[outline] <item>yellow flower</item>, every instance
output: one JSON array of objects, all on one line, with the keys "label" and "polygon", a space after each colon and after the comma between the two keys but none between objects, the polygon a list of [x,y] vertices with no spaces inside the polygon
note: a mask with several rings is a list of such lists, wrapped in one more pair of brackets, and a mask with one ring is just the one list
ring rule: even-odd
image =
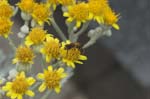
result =
[{"label": "yellow flower", "polygon": [[29,91],[29,87],[35,83],[35,79],[31,77],[26,78],[25,74],[26,73],[22,72],[20,73],[16,76],[15,80],[11,82],[7,82],[5,86],[2,87],[2,90],[7,91],[8,91],[6,95],[12,99],[16,99],[17,98],[18,99],[22,99],[25,94],[32,97],[34,96],[34,91],[33,93],[30,89]]},{"label": "yellow flower", "polygon": [[16,54],[14,60],[13,58],[13,63],[16,64],[16,63],[27,64],[33,64],[33,58],[35,57],[32,51],[29,47],[25,46],[19,46],[16,51]]},{"label": "yellow flower", "polygon": [[11,32],[11,28],[13,24],[13,23],[10,19],[2,17],[0,17],[0,26],[1,24],[0,29],[0,36],[2,36],[6,38],[8,37],[8,36]]},{"label": "yellow flower", "polygon": [[35,0],[20,0],[22,1],[17,4],[19,8],[23,11],[27,13],[31,13],[33,10],[33,8],[35,4]]},{"label": "yellow flower", "polygon": [[36,4],[33,8],[32,17],[33,17],[35,21],[38,21],[36,22],[40,25],[43,25],[45,21],[46,22],[49,23],[50,17],[51,14],[50,9],[48,4],[44,4],[40,3],[41,4]]},{"label": "yellow flower", "polygon": [[83,3],[81,3],[74,5],[73,5],[68,8],[68,12],[65,12],[63,15],[66,17],[68,17],[67,21],[69,22],[76,21],[76,27],[80,27],[82,22],[85,22],[89,20],[89,9],[88,11],[89,7],[88,9],[88,4],[81,2]]},{"label": "yellow flower", "polygon": [[46,40],[46,42],[44,42],[44,45],[42,49],[41,48],[41,53],[45,55],[46,57],[46,62],[50,62],[52,58],[58,59],[59,58],[60,46],[59,40],[56,38],[51,37],[47,37]]},{"label": "yellow flower", "polygon": [[61,85],[62,84],[60,84],[62,79],[66,77],[67,75],[68,74],[64,73],[64,69],[62,68],[56,69],[58,70],[53,70],[53,67],[52,66],[48,66],[48,70],[44,70],[44,73],[40,73],[36,76],[40,79],[44,81],[43,82],[39,88],[39,91],[42,92],[47,88],[50,89],[48,90],[54,89],[56,93],[60,93]]},{"label": "yellow flower", "polygon": [[12,6],[9,5],[7,0],[3,0],[1,1],[0,2],[0,17],[4,17],[8,18],[12,17],[13,13],[13,9]]},{"label": "yellow flower", "polygon": [[64,6],[69,6],[75,4],[75,1],[73,0],[59,0],[60,4],[62,4]]},{"label": "yellow flower", "polygon": [[88,4],[89,6],[90,18],[92,18],[98,22],[99,23],[104,23],[103,16],[104,8],[108,6],[108,1],[106,0],[90,0],[90,2]]},{"label": "yellow flower", "polygon": [[118,24],[116,24],[118,21],[118,16],[120,16],[113,11],[112,10],[110,7],[106,7],[108,8],[105,8],[104,15],[104,23],[107,25],[111,25],[113,27],[117,30],[119,30],[120,29]]},{"label": "yellow flower", "polygon": [[28,46],[35,45],[41,45],[43,43],[47,36],[48,36],[50,35],[46,33],[48,32],[39,27],[36,27],[32,29],[29,33],[29,34],[26,38],[25,44]]},{"label": "yellow flower", "polygon": [[51,5],[54,11],[59,3],[59,0],[47,0],[50,5],[50,7]]},{"label": "yellow flower", "polygon": [[62,61],[67,64],[67,65],[72,67],[75,68],[75,63],[82,64],[84,63],[79,60],[87,60],[87,57],[83,55],[81,55],[82,53],[81,54],[81,49],[78,47],[80,46],[75,43],[71,43],[70,41],[65,41],[67,42],[63,42],[62,45],[60,53],[62,58]]}]

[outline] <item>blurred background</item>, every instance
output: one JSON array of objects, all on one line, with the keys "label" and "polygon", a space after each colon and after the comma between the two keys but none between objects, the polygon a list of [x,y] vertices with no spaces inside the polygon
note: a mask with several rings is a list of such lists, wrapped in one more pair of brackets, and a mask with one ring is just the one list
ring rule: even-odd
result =
[{"label": "blurred background", "polygon": [[[75,71],[75,75],[70,80],[64,87],[61,94],[50,98],[57,99],[150,99],[150,43],[149,45],[150,37],[150,0],[109,0],[111,6],[116,12],[120,13],[121,17],[119,21],[119,24],[121,28],[120,31],[112,30],[112,35],[110,38],[106,37],[101,38],[95,45],[87,49],[85,53],[88,57],[88,61],[85,62],[84,65],[78,65]],[[56,20],[64,31],[65,32],[66,27],[61,23],[64,23],[64,19],[60,19],[62,15],[59,7],[55,14]],[[21,16],[18,14],[16,18],[16,22],[14,28],[15,33],[19,32],[19,27],[23,24],[19,18]],[[2,39],[0,41],[2,48],[9,49],[2,45],[7,42]],[[48,26],[45,27],[52,33],[56,33],[53,29]],[[88,29],[95,27],[96,25],[95,23],[91,23]],[[19,1],[17,0],[9,0],[13,4]],[[80,40],[83,41],[89,39],[83,34],[84,39]]]}]

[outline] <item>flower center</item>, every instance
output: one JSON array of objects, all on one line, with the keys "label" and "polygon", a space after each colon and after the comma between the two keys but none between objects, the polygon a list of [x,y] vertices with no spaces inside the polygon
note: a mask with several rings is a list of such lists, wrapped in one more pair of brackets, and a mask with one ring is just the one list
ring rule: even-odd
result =
[{"label": "flower center", "polygon": [[34,0],[21,0],[21,2],[17,5],[21,8],[20,9],[28,13],[31,13],[33,9],[34,4]]},{"label": "flower center", "polygon": [[33,57],[34,57],[33,53],[30,48],[26,47],[20,47],[17,49],[16,56],[20,62],[24,63],[28,63],[28,62],[32,61]]},{"label": "flower center", "polygon": [[45,47],[46,53],[48,56],[52,55],[52,57],[57,58],[59,56],[60,46],[59,42],[51,41],[50,42],[46,42]]},{"label": "flower center", "polygon": [[6,4],[2,4],[4,5],[0,5],[0,15],[4,17],[11,17],[13,13],[12,7]]},{"label": "flower center", "polygon": [[0,25],[1,23],[0,30],[0,35],[2,35],[9,34],[11,27],[13,23],[9,20],[4,18],[0,18]]},{"label": "flower center", "polygon": [[87,20],[89,15],[89,12],[87,4],[83,3],[78,4],[73,6],[72,7],[69,11],[70,16],[77,20],[81,21],[82,20]]},{"label": "flower center", "polygon": [[118,15],[114,14],[116,13],[114,12],[109,8],[106,8],[104,14],[104,20],[106,24],[111,25],[114,23],[116,23],[118,20]]},{"label": "flower center", "polygon": [[23,78],[20,78],[16,79],[14,82],[13,80],[12,89],[13,91],[18,94],[23,94],[27,91],[29,86],[25,79]]},{"label": "flower center", "polygon": [[34,16],[35,20],[40,21],[47,21],[50,15],[51,14],[48,6],[44,4],[36,4],[33,10],[33,18]]},{"label": "flower center", "polygon": [[66,52],[64,56],[64,58],[71,61],[75,61],[78,60],[79,57],[81,53],[79,49],[77,48],[72,48],[68,50],[66,50]]},{"label": "flower center", "polygon": [[45,80],[46,86],[50,89],[54,88],[59,85],[59,83],[61,79],[57,72],[55,71],[53,71],[49,72],[51,71],[47,71],[43,74],[45,75]]},{"label": "flower center", "polygon": [[106,6],[106,3],[104,2],[95,1],[91,1],[90,3],[89,1],[89,11],[95,15],[98,16],[98,15],[102,15],[104,7]]},{"label": "flower center", "polygon": [[33,30],[29,33],[29,37],[34,44],[38,44],[42,42],[45,38],[46,36],[46,32],[40,28],[36,28],[32,29]]}]

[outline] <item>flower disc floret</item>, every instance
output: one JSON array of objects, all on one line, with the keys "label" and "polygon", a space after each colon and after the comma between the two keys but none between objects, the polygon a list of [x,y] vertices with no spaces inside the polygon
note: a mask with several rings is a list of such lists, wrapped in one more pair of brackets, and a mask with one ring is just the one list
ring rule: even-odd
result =
[{"label": "flower disc floret", "polygon": [[11,32],[11,30],[13,23],[10,19],[2,17],[0,17],[0,26],[1,24],[0,29],[0,36],[2,36],[6,38],[8,37],[8,36]]},{"label": "flower disc floret", "polygon": [[108,2],[107,0],[90,0],[88,4],[89,6],[90,18],[92,18],[98,22],[99,23],[104,23],[103,16],[104,10],[108,5],[109,7]]},{"label": "flower disc floret", "polygon": [[49,23],[51,12],[48,4],[39,3],[41,4],[36,4],[33,8],[32,16],[35,21],[38,21],[36,22],[40,25],[43,25],[45,21],[46,22]]},{"label": "flower disc floret", "polygon": [[118,24],[116,24],[118,21],[118,16],[120,16],[113,11],[112,10],[110,7],[106,7],[108,8],[105,8],[104,17],[104,23],[107,25],[109,25],[113,27],[118,30],[119,30],[119,28]]},{"label": "flower disc floret", "polygon": [[28,64],[33,64],[33,58],[35,57],[33,52],[29,47],[25,46],[19,46],[16,50],[16,54],[14,59],[13,60],[14,65],[15,63]]},{"label": "flower disc floret", "polygon": [[11,5],[10,6],[6,0],[2,0],[1,2],[0,0],[0,17],[2,17],[9,18],[13,16],[13,9]]},{"label": "flower disc floret", "polygon": [[62,45],[60,53],[61,51],[60,55],[61,54],[62,61],[67,64],[67,65],[72,67],[75,68],[75,63],[82,64],[84,63],[79,60],[87,60],[87,57],[83,55],[82,55],[81,51],[82,50],[77,47],[75,47],[75,46],[68,49],[67,50],[66,45],[71,44],[71,42],[69,41],[65,41],[67,42],[63,42]]},{"label": "flower disc floret", "polygon": [[56,38],[51,37],[47,37],[46,40],[46,42],[44,42],[44,45],[42,49],[41,48],[41,53],[45,55],[46,57],[46,62],[50,62],[52,58],[57,59],[59,58],[60,50],[60,44],[58,39]]},{"label": "flower disc floret", "polygon": [[34,96],[34,91],[33,93],[30,89],[29,91],[29,87],[35,83],[35,79],[31,77],[26,78],[25,74],[26,73],[22,72],[20,73],[16,76],[15,80],[11,82],[7,82],[5,86],[2,87],[2,90],[7,91],[8,91],[6,95],[12,99],[16,99],[17,98],[18,99],[22,99],[25,94],[32,97]]},{"label": "flower disc floret", "polygon": [[35,45],[41,45],[44,41],[46,38],[46,37],[50,36],[46,33],[48,32],[44,30],[40,27],[34,27],[36,28],[32,28],[32,29],[29,33],[29,34],[26,38],[25,44],[28,46]]},{"label": "flower disc floret", "polygon": [[40,73],[36,76],[40,79],[44,81],[43,82],[39,88],[39,91],[42,92],[47,88],[50,89],[48,90],[54,89],[56,93],[60,93],[61,85],[61,80],[67,76],[67,75],[68,74],[64,73],[64,69],[63,68],[59,68],[55,70],[54,70],[52,66],[48,66],[48,70],[44,70],[44,73]]},{"label": "flower disc floret", "polygon": [[35,4],[35,0],[20,0],[22,1],[17,4],[19,8],[23,11],[27,13],[31,13],[33,10]]},{"label": "flower disc floret", "polygon": [[81,2],[83,3],[76,4],[69,7],[68,12],[66,12],[65,11],[64,16],[69,18],[66,20],[69,22],[75,21],[76,23],[76,27],[80,27],[81,23],[84,22],[88,21],[89,19],[89,11],[88,4]]}]

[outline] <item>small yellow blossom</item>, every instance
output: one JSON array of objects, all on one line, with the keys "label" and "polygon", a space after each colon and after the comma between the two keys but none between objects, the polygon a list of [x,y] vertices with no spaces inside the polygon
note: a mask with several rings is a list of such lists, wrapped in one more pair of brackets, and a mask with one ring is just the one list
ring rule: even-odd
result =
[{"label": "small yellow blossom", "polygon": [[1,24],[0,29],[0,36],[2,36],[6,38],[8,37],[8,36],[11,32],[11,30],[13,23],[10,19],[2,17],[0,17],[0,26]]},{"label": "small yellow blossom", "polygon": [[32,28],[32,29],[29,33],[29,34],[26,38],[25,44],[28,46],[35,45],[41,45],[43,43],[47,36],[48,36],[50,35],[46,33],[48,32],[39,27],[34,27],[36,28]]},{"label": "small yellow blossom", "polygon": [[70,22],[75,21],[76,23],[76,27],[80,27],[82,22],[85,22],[89,20],[89,11],[88,4],[81,2],[83,3],[80,3],[73,5],[68,8],[68,12],[65,12],[63,15],[66,17],[68,17],[67,22]]},{"label": "small yellow blossom", "polygon": [[103,16],[104,9],[105,9],[108,5],[109,7],[108,2],[107,0],[90,0],[88,4],[89,6],[90,18],[92,18],[98,22],[99,23],[104,23]]},{"label": "small yellow blossom", "polygon": [[46,62],[50,62],[52,58],[57,59],[59,58],[60,46],[59,40],[56,38],[51,37],[47,37],[46,40],[46,42],[44,42],[44,45],[42,49],[41,48],[41,53],[45,55],[46,57]]},{"label": "small yellow blossom", "polygon": [[[75,68],[75,63],[82,64],[84,63],[79,60],[87,60],[87,57],[83,55],[81,55],[82,53],[81,54],[81,49],[78,48],[80,47],[74,46],[74,43],[69,42],[71,41],[65,41],[67,42],[63,42],[62,45],[60,53],[62,58],[62,61],[67,64],[67,65],[72,67]],[[69,49],[68,47],[69,45]]]},{"label": "small yellow blossom", "polygon": [[34,92],[30,90],[29,91],[29,87],[33,85],[35,83],[35,79],[31,77],[26,78],[25,74],[26,73],[22,72],[20,73],[16,76],[15,80],[11,82],[7,82],[5,86],[2,87],[2,90],[7,91],[7,94],[6,95],[12,99],[17,99],[15,98],[19,99],[23,99],[23,95],[25,95],[25,94],[32,97],[34,96]]},{"label": "small yellow blossom", "polygon": [[12,6],[9,5],[7,1],[8,0],[3,0],[1,1],[0,2],[0,17],[2,17],[9,18],[13,16],[13,10]]},{"label": "small yellow blossom", "polygon": [[35,0],[20,0],[22,1],[17,4],[19,8],[23,11],[27,13],[31,13],[33,10],[35,4]]},{"label": "small yellow blossom", "polygon": [[60,4],[62,4],[64,6],[69,6],[75,4],[75,1],[73,0],[59,0]]},{"label": "small yellow blossom", "polygon": [[118,21],[118,16],[120,16],[113,11],[112,10],[110,7],[106,7],[108,8],[105,8],[104,15],[104,22],[106,25],[110,25],[116,29],[117,30],[119,30],[119,25],[115,23],[119,22]]},{"label": "small yellow blossom", "polygon": [[68,74],[64,73],[64,69],[62,68],[56,69],[58,70],[53,70],[53,67],[52,66],[48,66],[48,70],[44,70],[44,73],[40,73],[36,76],[40,79],[44,81],[43,82],[39,88],[39,91],[42,92],[46,89],[46,86],[49,90],[54,89],[56,93],[60,93],[61,88],[61,84],[60,84],[62,79],[66,77],[67,75]]},{"label": "small yellow blossom", "polygon": [[47,1],[53,9],[54,11],[59,3],[59,0],[47,0]]},{"label": "small yellow blossom", "polygon": [[48,4],[47,4],[39,3],[41,4],[36,4],[33,8],[32,16],[35,21],[38,21],[36,22],[40,25],[43,25],[45,21],[46,22],[49,23],[51,14],[51,12]]},{"label": "small yellow blossom", "polygon": [[13,63],[16,64],[16,63],[27,64],[33,64],[33,58],[35,57],[32,51],[29,47],[25,46],[19,46],[16,51],[16,54],[14,60],[13,58]]}]

